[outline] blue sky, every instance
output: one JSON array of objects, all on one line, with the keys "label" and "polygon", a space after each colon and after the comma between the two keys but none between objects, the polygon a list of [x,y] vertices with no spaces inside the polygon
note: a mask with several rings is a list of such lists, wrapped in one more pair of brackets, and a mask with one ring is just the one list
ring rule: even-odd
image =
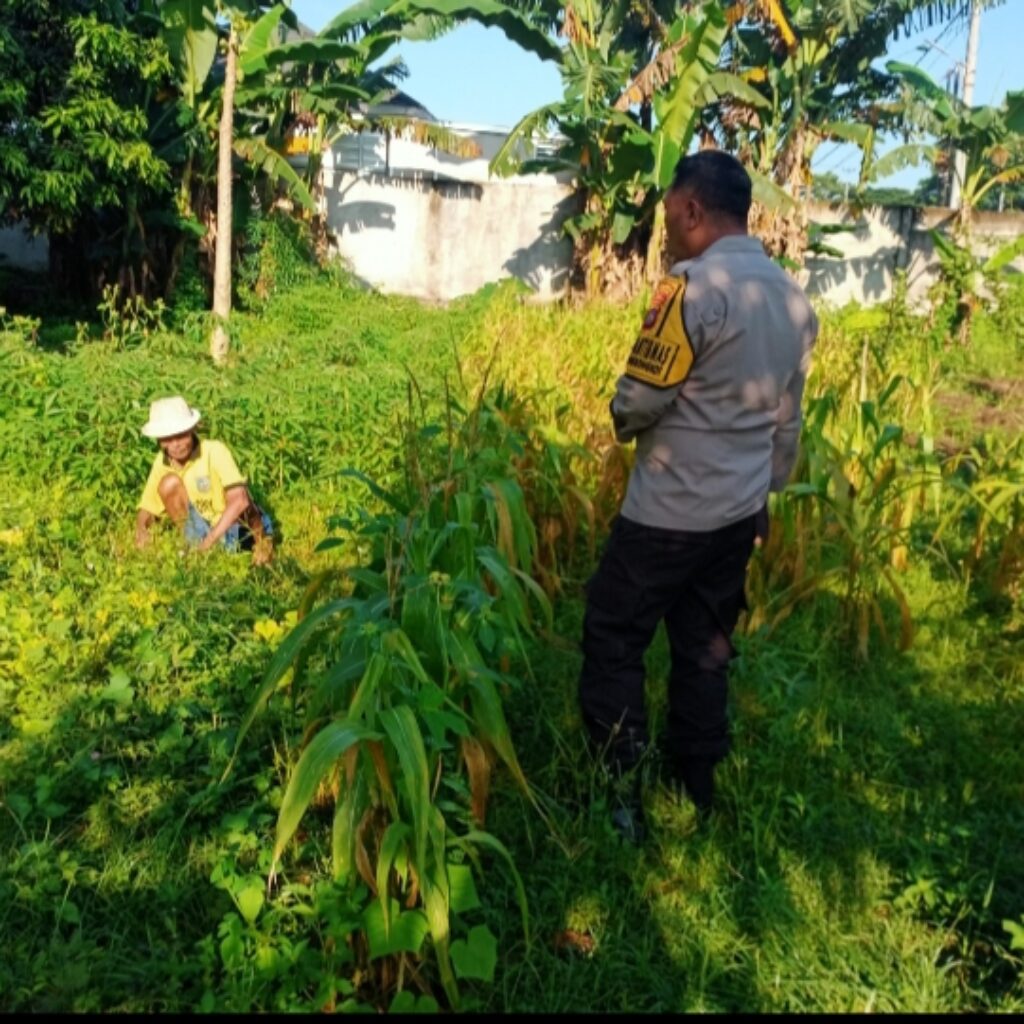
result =
[{"label": "blue sky", "polygon": [[[442,121],[511,127],[528,112],[561,96],[560,79],[555,66],[521,50],[498,30],[469,24],[431,42],[401,43],[393,52],[402,56],[411,74],[402,87]],[[974,104],[997,103],[1009,89],[1024,89],[1024,61],[1020,54],[1024,25],[1024,0],[1008,0],[1000,6],[983,11]],[[956,60],[964,61],[968,25],[964,22],[941,24],[890,43],[888,58],[918,64],[940,82]],[[845,179],[856,180],[860,158],[854,146],[821,145],[813,166],[818,171],[833,171]],[[334,0],[293,0],[292,6],[301,21],[317,31],[348,4]],[[909,169],[889,179],[888,184],[909,185],[924,175],[922,169]],[[938,46],[923,55],[918,48],[929,40]]]}]

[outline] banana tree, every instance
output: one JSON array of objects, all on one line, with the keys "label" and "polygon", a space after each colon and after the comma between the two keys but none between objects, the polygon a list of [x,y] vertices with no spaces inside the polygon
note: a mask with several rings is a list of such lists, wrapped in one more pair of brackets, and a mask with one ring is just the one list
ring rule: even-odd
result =
[{"label": "banana tree", "polygon": [[876,136],[881,131],[898,129],[903,119],[900,105],[894,102],[900,84],[895,76],[873,67],[873,61],[884,55],[889,39],[914,24],[957,17],[970,7],[968,0],[946,3],[929,0],[745,0],[733,8],[733,28],[725,52],[725,64],[768,101],[758,108],[727,95],[711,116],[716,142],[743,158],[754,179],[756,201],[752,226],[774,253],[798,264],[808,246],[808,225],[805,202],[812,182],[811,163],[817,149],[825,140],[853,143],[863,152],[861,185],[865,185]]},{"label": "banana tree", "polygon": [[956,232],[962,242],[969,245],[972,213],[995,187],[1024,181],[1024,91],[1009,91],[999,105],[968,106],[949,94],[922,69],[898,62],[888,62],[888,70],[899,78],[904,88],[902,109],[909,134],[918,137],[871,162],[869,173],[871,180],[882,178],[904,167],[926,162],[935,165],[943,160],[945,153],[952,149],[962,150],[967,156],[963,180],[959,182],[962,193],[962,206],[957,212]]},{"label": "banana tree", "polygon": [[899,169],[925,162],[936,168],[947,161],[948,152],[957,149],[966,154],[965,172],[961,185],[962,204],[956,215],[948,238],[933,230],[932,235],[942,270],[936,301],[936,318],[962,344],[969,342],[974,312],[991,298],[985,293],[1001,291],[1003,268],[1018,254],[1020,246],[1014,242],[986,261],[975,253],[972,234],[973,212],[997,187],[1024,181],[1024,91],[1009,92],[998,106],[968,106],[949,94],[919,67],[889,61],[888,70],[903,82],[902,108],[912,140],[870,163],[868,177],[873,180],[883,178]]},{"label": "banana tree", "polygon": [[[647,22],[639,25],[629,4],[602,4],[569,0],[562,27],[569,40],[558,61],[565,89],[563,100],[532,111],[518,123],[491,164],[492,173],[570,172],[580,199],[580,211],[564,224],[575,243],[576,279],[588,296],[622,287],[632,292],[645,265],[649,275],[660,271],[662,231],[657,207],[680,155],[688,150],[699,126],[701,108],[726,87],[752,92],[734,76],[715,69],[728,26],[720,3],[710,2],[691,10],[650,8]],[[555,131],[562,140],[553,156],[536,155],[536,136]]]},{"label": "banana tree", "polygon": [[243,103],[266,112],[266,145],[276,152],[286,147],[289,132],[298,124],[306,130],[304,182],[306,191],[314,197],[313,228],[315,240],[325,242],[326,227],[322,219],[322,158],[344,134],[360,130],[378,130],[388,136],[401,134],[454,155],[476,156],[480,148],[443,126],[413,118],[370,114],[374,107],[390,98],[407,71],[399,58],[380,65],[388,50],[401,40],[432,39],[466,18],[497,26],[524,48],[550,56],[555,47],[544,34],[530,27],[522,17],[494,0],[365,0],[343,10],[314,37],[288,41],[244,60]]}]

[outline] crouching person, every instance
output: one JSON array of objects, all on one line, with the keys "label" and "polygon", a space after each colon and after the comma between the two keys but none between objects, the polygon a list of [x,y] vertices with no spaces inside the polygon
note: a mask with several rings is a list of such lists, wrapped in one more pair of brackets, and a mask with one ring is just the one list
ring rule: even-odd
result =
[{"label": "crouching person", "polygon": [[136,526],[136,545],[141,548],[149,542],[151,525],[166,514],[181,530],[186,540],[201,551],[207,551],[219,543],[229,550],[253,550],[253,564],[265,564],[271,560],[273,548],[271,520],[252,499],[231,452],[222,442],[199,438],[195,430],[201,417],[180,395],[154,401],[151,406],[149,420],[141,429],[143,435],[157,440],[160,450],[157,454],[139,502]]}]

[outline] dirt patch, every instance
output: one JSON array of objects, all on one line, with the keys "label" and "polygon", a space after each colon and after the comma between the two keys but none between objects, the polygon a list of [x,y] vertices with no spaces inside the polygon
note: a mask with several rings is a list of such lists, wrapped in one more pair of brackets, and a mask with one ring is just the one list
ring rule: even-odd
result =
[{"label": "dirt patch", "polygon": [[971,378],[964,382],[966,390],[939,392],[934,398],[941,411],[941,417],[946,432],[955,436],[962,441],[968,441],[980,434],[994,432],[1012,437],[1024,433],[1024,380],[1011,378]]}]

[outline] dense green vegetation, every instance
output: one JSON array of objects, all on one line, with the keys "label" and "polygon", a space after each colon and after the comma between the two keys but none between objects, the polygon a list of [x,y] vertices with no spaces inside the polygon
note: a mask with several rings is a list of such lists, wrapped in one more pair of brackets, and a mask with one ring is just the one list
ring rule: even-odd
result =
[{"label": "dense green vegetation", "polygon": [[[0,0],[0,222],[48,235],[51,268],[45,280],[0,267],[0,1008],[17,1011],[518,1010],[1002,1011],[1024,1009],[1024,755],[1021,751],[1024,619],[1024,293],[1007,273],[1019,243],[984,258],[974,251],[970,214],[1021,183],[1024,93],[969,109],[911,65],[875,66],[899,28],[965,12],[963,0],[587,3],[571,0],[359,0],[305,39],[286,4],[250,0]],[[653,838],[641,849],[623,846],[607,822],[608,784],[585,745],[575,702],[584,583],[620,501],[632,454],[612,440],[606,406],[650,283],[664,268],[663,196],[679,156],[701,141],[738,154],[755,179],[754,230],[787,268],[829,248],[806,214],[812,154],[825,138],[854,142],[864,155],[854,201],[872,201],[871,178],[924,159],[939,173],[952,146],[967,154],[962,211],[948,236],[932,233],[942,271],[924,313],[910,312],[902,279],[887,307],[824,311],[798,463],[789,489],[773,501],[771,539],[753,556],[734,669],[735,752],[721,768],[721,807],[705,828],[659,784],[656,760],[644,765]],[[344,133],[373,128],[467,156],[476,146],[443,127],[374,114],[405,70],[384,56],[401,40],[429,38],[470,18],[559,66],[565,97],[525,117],[493,163],[495,171],[569,170],[581,206],[563,227],[576,241],[572,285],[595,300],[583,309],[534,306],[511,284],[439,308],[369,293],[320,264],[330,241],[319,172],[323,155]],[[203,410],[205,432],[228,443],[277,527],[275,562],[189,550],[171,530],[143,553],[133,546],[134,509],[153,450],[138,434],[152,399],[176,392]],[[663,712],[668,650],[660,637],[648,655],[655,732]],[[876,134],[899,130],[909,144],[876,160]],[[535,130],[558,128],[556,151],[536,160]]]},{"label": "dense green vegetation", "polygon": [[[1024,1006],[1024,814],[1020,797],[1024,614],[1020,393],[1024,362],[1011,310],[976,317],[972,347],[949,347],[941,320],[919,321],[902,306],[827,314],[808,398],[803,460],[790,491],[773,508],[773,541],[755,560],[734,670],[735,752],[722,767],[722,809],[706,830],[650,778],[651,843],[639,850],[620,845],[605,819],[603,783],[585,748],[575,706],[582,585],[619,495],[628,455],[610,442],[605,406],[640,307],[534,308],[505,286],[440,309],[356,291],[341,278],[294,274],[292,287],[238,320],[230,365],[210,367],[203,327],[161,330],[109,316],[105,338],[69,322],[7,319],[0,343],[0,850],[0,1004],[9,1009],[182,1011],[460,1005],[501,1010],[1019,1010]],[[228,441],[281,530],[278,558],[266,569],[220,552],[200,559],[165,532],[154,551],[135,552],[131,520],[152,450],[137,432],[153,396],[179,391],[202,409],[208,434]],[[364,731],[338,777],[309,770],[310,752],[350,719]],[[659,638],[648,659],[655,718],[662,713],[668,646]],[[345,830],[334,810],[361,791],[361,828]]]}]

